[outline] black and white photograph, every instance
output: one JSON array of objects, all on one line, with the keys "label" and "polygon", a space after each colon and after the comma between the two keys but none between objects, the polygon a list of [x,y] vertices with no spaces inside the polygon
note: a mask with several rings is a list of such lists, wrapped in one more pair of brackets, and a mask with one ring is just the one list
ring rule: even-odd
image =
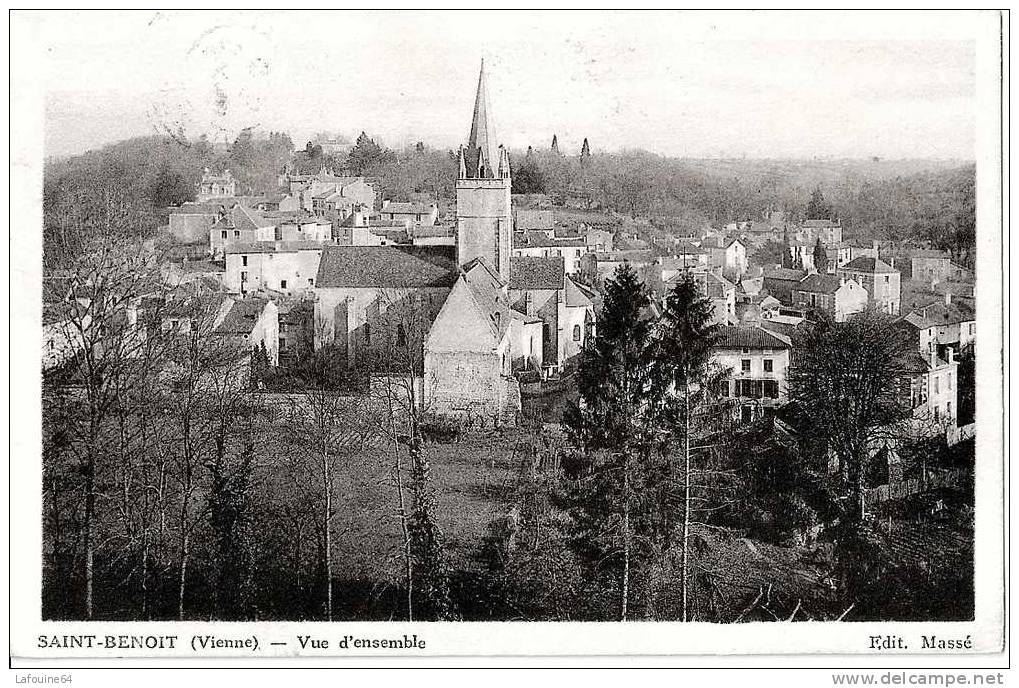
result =
[{"label": "black and white photograph", "polygon": [[[114,621],[136,655],[169,648],[340,649],[342,623],[372,622],[369,644],[358,647],[411,653],[432,631],[630,628],[635,645],[662,622],[736,654],[759,646],[724,641],[718,626],[760,633],[770,653],[787,633],[845,633],[846,653],[1000,651],[1003,616],[1001,49],[1008,21],[997,12],[15,11],[10,18],[36,53],[25,133],[12,124],[12,190],[30,214],[12,223],[12,528],[24,527],[27,587],[11,590],[35,621],[23,645],[46,657],[91,648],[86,636]],[[256,635],[282,622],[330,643]],[[208,641],[182,629],[214,621]]]}]

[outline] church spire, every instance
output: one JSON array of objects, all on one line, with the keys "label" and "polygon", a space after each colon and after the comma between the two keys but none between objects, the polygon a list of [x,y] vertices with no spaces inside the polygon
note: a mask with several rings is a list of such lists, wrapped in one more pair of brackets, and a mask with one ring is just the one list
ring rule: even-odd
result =
[{"label": "church spire", "polygon": [[[469,157],[468,164],[469,172],[474,172],[479,176],[492,177],[500,162],[500,158],[493,127],[489,115],[487,79],[482,59],[470,133],[467,146]],[[473,163],[476,156],[477,162]]]}]

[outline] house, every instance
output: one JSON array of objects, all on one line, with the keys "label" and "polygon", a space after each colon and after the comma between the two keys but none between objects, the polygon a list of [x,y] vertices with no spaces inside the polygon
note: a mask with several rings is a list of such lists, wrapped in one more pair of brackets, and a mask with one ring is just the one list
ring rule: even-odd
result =
[{"label": "house", "polygon": [[855,281],[866,290],[868,297],[868,303],[882,312],[892,315],[898,315],[900,310],[901,289],[900,274],[894,267],[875,257],[860,257],[852,260],[837,270],[837,274],[842,278]]},{"label": "house", "polygon": [[953,350],[949,347],[946,360],[939,357],[936,351],[923,352],[918,351],[909,357],[907,370],[910,412],[915,431],[926,434],[937,433],[956,427],[958,415],[958,364],[955,359]]},{"label": "house", "polygon": [[185,244],[204,243],[209,240],[209,232],[213,225],[227,214],[226,206],[222,202],[208,201],[203,203],[187,202],[169,210],[169,234],[177,240]]},{"label": "house", "polygon": [[589,252],[611,252],[613,249],[613,232],[595,227],[587,227],[585,231],[585,242]]},{"label": "house", "polygon": [[438,208],[435,203],[405,202],[397,202],[385,200],[379,213],[382,220],[400,220],[411,223],[427,226],[435,225],[438,219]]},{"label": "house", "polygon": [[233,177],[229,169],[220,174],[213,174],[207,166],[203,171],[203,175],[199,185],[197,201],[202,202],[215,199],[229,198],[236,196],[237,181]]},{"label": "house", "polygon": [[792,288],[792,296],[793,304],[803,308],[825,311],[832,315],[836,321],[841,322],[851,315],[865,309],[868,301],[868,295],[865,289],[854,280],[842,278],[831,275],[821,275],[814,273],[807,276]]},{"label": "house", "polygon": [[840,220],[819,219],[805,220],[796,232],[796,237],[801,240],[808,243],[813,244],[819,239],[823,245],[829,245],[842,243],[843,239],[843,229]]},{"label": "house", "polygon": [[933,282],[940,282],[952,279],[952,262],[949,254],[941,251],[923,250],[917,250],[910,256],[911,279],[918,281]]},{"label": "house", "polygon": [[932,334],[937,344],[939,353],[943,353],[946,347],[952,347],[957,353],[975,342],[976,334],[975,330],[976,324],[975,310],[961,301],[955,301],[950,293],[946,293],[943,301],[936,302],[918,307],[912,313],[919,316],[929,323],[934,330]]},{"label": "house", "polygon": [[332,223],[309,213],[302,211],[291,212],[285,211],[266,212],[263,216],[265,221],[274,223],[275,227],[274,239],[277,241],[292,242],[332,243]]},{"label": "house", "polygon": [[852,253],[851,246],[844,242],[833,244],[829,244],[825,246],[825,250],[827,259],[827,272],[833,274],[837,272],[838,268],[841,268],[852,260]]},{"label": "house", "polygon": [[220,337],[225,344],[236,351],[239,356],[247,357],[253,350],[264,346],[270,365],[278,366],[278,308],[273,301],[263,296],[236,296],[219,293],[198,292],[194,293],[189,292],[170,299],[159,312],[160,328],[164,333],[186,335],[199,328],[209,337]]},{"label": "house", "polygon": [[732,326],[722,326],[717,329],[713,347],[712,361],[728,373],[719,383],[717,391],[721,397],[738,399],[740,419],[744,422],[751,422],[764,415],[766,409],[772,409],[785,403],[788,397],[787,377],[790,361],[791,341],[788,337],[765,329],[755,324],[745,324]]},{"label": "house", "polygon": [[210,254],[214,260],[222,259],[226,253],[227,248],[233,245],[275,240],[276,232],[275,224],[267,219],[260,213],[247,208],[241,204],[237,204],[223,217],[216,222],[209,230],[209,248]]},{"label": "house", "polygon": [[410,229],[410,233],[412,244],[416,246],[455,246],[456,242],[455,231],[453,227],[434,225],[436,226],[419,226],[415,225]]},{"label": "house", "polygon": [[533,231],[517,232],[513,234],[513,248],[510,256],[523,257],[559,257],[563,258],[566,274],[574,275],[580,272],[582,258],[587,252],[587,246],[583,238],[567,239],[553,239],[543,232]]},{"label": "house", "polygon": [[322,253],[326,245],[318,242],[303,242],[264,241],[229,245],[226,254],[226,272],[223,284],[229,292],[243,294],[261,291],[274,292],[285,295],[296,295],[309,294],[316,285],[315,279],[318,272]]},{"label": "house", "polygon": [[749,266],[747,256],[746,246],[736,238],[721,240],[718,247],[709,247],[709,266],[721,268],[727,274],[739,276],[746,272]]},{"label": "house", "polygon": [[516,257],[511,259],[511,278],[508,285],[509,302],[515,310],[542,321],[542,352],[541,366],[545,375],[556,374],[572,363],[584,346],[589,336],[593,336],[594,308],[590,292],[579,285],[566,274],[562,257]]},{"label": "house", "polygon": [[[75,326],[74,305],[66,300],[44,302],[42,309],[42,367],[44,371],[59,367],[71,359],[82,347],[82,335]],[[90,323],[90,318],[87,314],[78,319],[86,329]]]},{"label": "house", "polygon": [[552,238],[555,225],[555,219],[552,209],[518,209],[515,214],[514,230],[518,232],[541,232],[550,238]]},{"label": "house", "polygon": [[792,292],[795,287],[803,280],[806,275],[804,271],[786,268],[774,268],[763,273],[763,289],[769,294],[773,296],[783,304],[789,306],[794,304]]}]

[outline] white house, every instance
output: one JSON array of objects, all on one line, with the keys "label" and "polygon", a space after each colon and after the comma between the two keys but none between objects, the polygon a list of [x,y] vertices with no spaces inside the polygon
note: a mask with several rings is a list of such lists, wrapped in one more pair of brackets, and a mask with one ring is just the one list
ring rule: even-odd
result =
[{"label": "white house", "polygon": [[290,295],[308,294],[314,287],[324,244],[316,242],[278,242],[271,241],[232,245],[227,249],[224,285],[229,292],[244,294],[265,290]]}]

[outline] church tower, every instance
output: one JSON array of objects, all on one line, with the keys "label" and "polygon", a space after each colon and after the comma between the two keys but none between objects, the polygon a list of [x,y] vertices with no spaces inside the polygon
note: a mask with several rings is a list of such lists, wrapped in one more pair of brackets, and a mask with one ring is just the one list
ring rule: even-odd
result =
[{"label": "church tower", "polygon": [[510,252],[512,237],[511,178],[508,152],[497,142],[490,118],[486,75],[482,61],[468,144],[459,148],[459,171],[456,186],[456,234],[458,263],[462,265],[476,258],[485,258],[505,281],[509,281]]}]

